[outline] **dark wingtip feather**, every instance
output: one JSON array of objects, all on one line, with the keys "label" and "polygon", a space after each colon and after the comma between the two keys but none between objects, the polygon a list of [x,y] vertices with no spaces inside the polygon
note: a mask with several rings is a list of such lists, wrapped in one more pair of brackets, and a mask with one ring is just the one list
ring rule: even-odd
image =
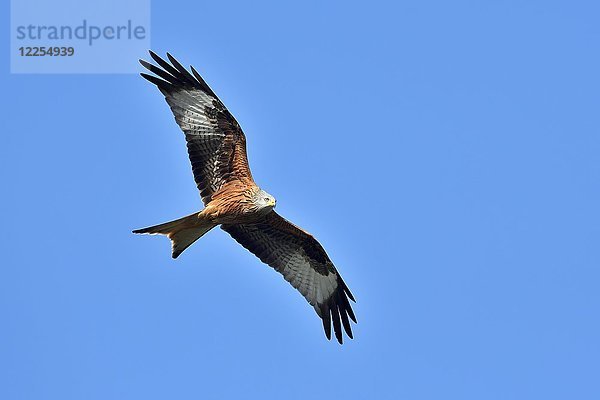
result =
[{"label": "dark wingtip feather", "polygon": [[350,291],[346,284],[343,282],[342,282],[344,290],[344,291],[351,301],[352,300],[353,302],[357,302],[356,301],[353,295]]},{"label": "dark wingtip feather", "polygon": [[151,75],[144,73],[140,73],[141,76],[152,83],[160,87],[162,86],[167,87],[168,87],[169,83],[152,75]]},{"label": "dark wingtip feather", "polygon": [[342,324],[347,335],[353,340],[353,336],[350,323],[348,317],[348,311],[349,305],[347,299],[343,299],[340,297],[344,297],[344,293],[340,296],[338,293],[338,304],[341,318]]},{"label": "dark wingtip feather", "polygon": [[191,68],[192,73],[196,79],[202,83],[205,83],[203,79],[199,73],[197,71],[191,64],[190,66],[190,70]]},{"label": "dark wingtip feather", "polygon": [[321,316],[325,334],[328,340],[331,340],[331,320],[330,313],[328,308],[325,304],[321,309]]},{"label": "dark wingtip feather", "polygon": [[358,320],[356,319],[356,315],[354,315],[354,311],[350,305],[350,303],[348,303],[348,307],[346,307],[346,311],[351,320],[354,321],[355,324],[358,324]]},{"label": "dark wingtip feather", "polygon": [[331,309],[332,318],[334,329],[335,336],[337,340],[340,344],[343,344],[343,337],[340,320],[340,316],[338,308],[336,304],[333,304],[333,306]]},{"label": "dark wingtip feather", "polygon": [[347,324],[348,325],[344,324],[344,329],[346,332],[346,333],[350,339],[354,339],[353,336],[352,330],[351,330],[349,322],[346,322]]},{"label": "dark wingtip feather", "polygon": [[141,76],[152,83],[156,85],[163,95],[167,96],[169,92],[170,89],[172,89],[172,85],[165,81],[154,76],[144,73],[140,73]]},{"label": "dark wingtip feather", "polygon": [[153,64],[151,64],[145,60],[141,59],[138,60],[141,65],[147,69],[151,70],[150,69],[152,65]]},{"label": "dark wingtip feather", "polygon": [[175,68],[179,69],[179,67],[183,68],[183,66],[176,60],[174,56],[172,56],[168,51],[167,53],[167,57],[171,63]]},{"label": "dark wingtip feather", "polygon": [[338,294],[339,300],[343,307],[344,312],[356,323],[357,323],[357,321],[356,316],[355,316],[347,296],[345,292],[343,292]]},{"label": "dark wingtip feather", "polygon": [[183,78],[193,85],[197,85],[198,83],[196,80],[184,66],[180,63],[168,52],[167,51],[167,56],[171,63],[180,73],[182,78]]},{"label": "dark wingtip feather", "polygon": [[149,63],[143,60],[140,60],[140,63],[148,70],[164,80],[168,82],[172,85],[177,87],[182,85],[182,83],[177,77],[170,74],[164,70]]},{"label": "dark wingtip feather", "polygon": [[215,98],[218,98],[211,88],[210,87],[205,81],[202,77],[193,66],[190,65],[190,69],[193,75],[200,85],[202,89]]},{"label": "dark wingtip feather", "polygon": [[350,305],[349,304],[346,310],[350,318],[354,323],[358,323],[357,320],[357,319]]},{"label": "dark wingtip feather", "polygon": [[179,72],[165,60],[152,51],[150,50],[149,52],[152,59],[167,72],[170,74],[174,76],[178,76]]}]

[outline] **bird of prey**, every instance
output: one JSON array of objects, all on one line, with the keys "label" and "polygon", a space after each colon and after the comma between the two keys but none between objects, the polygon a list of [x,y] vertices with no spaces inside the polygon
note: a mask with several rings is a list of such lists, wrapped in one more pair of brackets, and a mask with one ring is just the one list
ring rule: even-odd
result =
[{"label": "bird of prey", "polygon": [[342,326],[349,338],[353,337],[349,318],[356,323],[356,318],[349,302],[355,300],[349,289],[321,245],[312,235],[288,221],[274,211],[276,202],[273,196],[260,188],[254,181],[248,165],[245,136],[236,120],[193,67],[190,72],[167,52],[169,63],[150,50],[150,55],[157,65],[141,60],[140,64],[155,75],[140,73],[143,77],[158,87],[171,109],[177,123],[184,133],[194,178],[205,208],[201,211],[173,221],[133,231],[138,234],[164,234],[172,241],[172,257],[176,258],[188,247],[206,233],[218,225],[244,247],[277,271],[300,292],[314,308],[322,321],[326,337],[331,340],[331,324],[339,344],[343,343]]}]

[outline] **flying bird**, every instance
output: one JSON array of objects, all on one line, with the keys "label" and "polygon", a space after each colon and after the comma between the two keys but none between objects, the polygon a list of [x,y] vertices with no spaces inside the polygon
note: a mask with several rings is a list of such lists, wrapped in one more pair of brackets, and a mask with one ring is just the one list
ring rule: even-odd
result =
[{"label": "flying bird", "polygon": [[177,258],[184,250],[209,231],[218,225],[240,244],[277,271],[295,288],[300,292],[313,307],[322,321],[326,337],[331,340],[331,325],[339,344],[343,343],[342,326],[348,337],[353,338],[350,321],[357,322],[349,300],[355,301],[351,292],[321,245],[312,235],[288,221],[275,212],[276,200],[272,195],[263,190],[254,182],[248,163],[246,148],[246,138],[237,121],[193,67],[190,72],[167,52],[169,63],[150,50],[150,55],[157,66],[140,59],[140,64],[153,74],[141,73],[143,77],[158,87],[169,105],[177,123],[184,133],[195,182],[205,207],[200,211],[173,221],[133,231],[137,234],[156,234],[165,235],[172,241],[172,258]]}]

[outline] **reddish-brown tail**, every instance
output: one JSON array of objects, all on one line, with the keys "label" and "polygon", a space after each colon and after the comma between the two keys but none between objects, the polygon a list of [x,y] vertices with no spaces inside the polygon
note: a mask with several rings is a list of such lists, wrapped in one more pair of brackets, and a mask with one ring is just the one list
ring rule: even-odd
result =
[{"label": "reddish-brown tail", "polygon": [[165,235],[172,241],[172,257],[177,258],[181,253],[202,236],[216,226],[215,224],[198,217],[198,213],[195,213],[176,220],[153,226],[132,231],[136,234],[158,234]]}]

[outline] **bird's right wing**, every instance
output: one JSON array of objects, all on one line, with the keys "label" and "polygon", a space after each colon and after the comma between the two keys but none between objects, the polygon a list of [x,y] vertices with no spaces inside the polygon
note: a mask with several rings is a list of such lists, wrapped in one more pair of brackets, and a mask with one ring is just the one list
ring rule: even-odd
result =
[{"label": "bird's right wing", "polygon": [[191,162],[194,178],[204,203],[210,202],[211,196],[230,180],[252,181],[252,176],[248,165],[245,136],[236,120],[192,66],[190,74],[174,57],[167,53],[170,64],[150,50],[150,55],[160,68],[141,59],[141,64],[156,76],[142,73],[143,77],[156,85],[163,94],[173,113],[176,121],[185,134],[189,157]]},{"label": "bird's right wing", "polygon": [[342,325],[348,337],[352,338],[352,332],[349,318],[356,323],[356,319],[349,300],[355,301],[353,296],[319,242],[311,235],[272,211],[256,223],[252,224],[220,225],[222,229],[229,233],[235,240],[258,257],[262,261],[275,269],[301,293],[313,307],[322,320],[327,339],[331,339],[331,328],[332,322],[337,341],[342,344]]}]

